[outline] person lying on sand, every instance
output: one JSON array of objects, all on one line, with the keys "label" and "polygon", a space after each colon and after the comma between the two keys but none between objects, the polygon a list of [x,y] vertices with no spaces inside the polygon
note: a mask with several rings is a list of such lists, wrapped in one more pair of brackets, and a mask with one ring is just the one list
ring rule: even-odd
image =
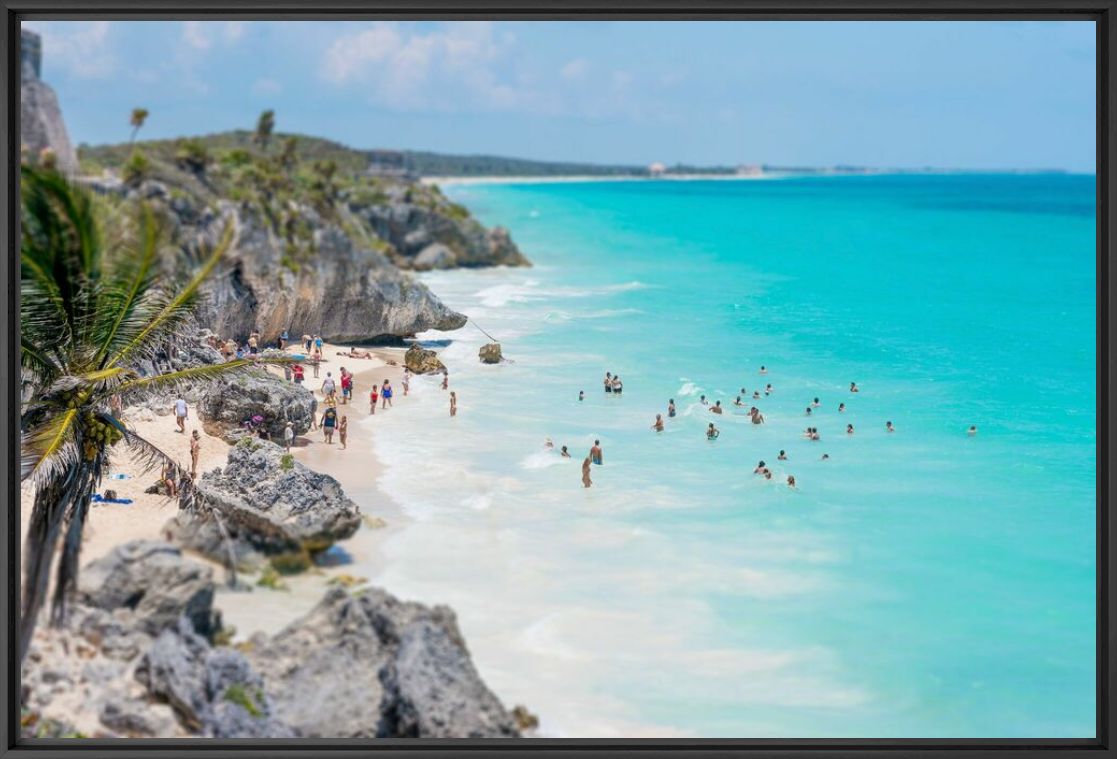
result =
[{"label": "person lying on sand", "polygon": [[373,359],[375,357],[371,351],[354,347],[347,351],[337,351],[335,355],[359,359]]},{"label": "person lying on sand", "polygon": [[715,440],[720,436],[720,432],[711,421],[708,426],[706,433],[708,440]]},{"label": "person lying on sand", "polygon": [[651,428],[657,432],[662,432],[664,429],[664,425],[661,414],[656,414],[655,420]]}]

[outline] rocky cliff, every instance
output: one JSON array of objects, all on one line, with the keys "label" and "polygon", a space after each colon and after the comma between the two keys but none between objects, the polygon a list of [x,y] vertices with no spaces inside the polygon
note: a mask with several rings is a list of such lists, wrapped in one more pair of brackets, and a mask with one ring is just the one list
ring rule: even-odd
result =
[{"label": "rocky cliff", "polygon": [[41,80],[41,37],[30,30],[21,30],[21,94],[20,135],[21,149],[25,149],[31,160],[39,160],[44,150],[53,152],[58,168],[66,174],[75,174],[78,169],[78,160],[67,133],[56,94],[51,87]]}]

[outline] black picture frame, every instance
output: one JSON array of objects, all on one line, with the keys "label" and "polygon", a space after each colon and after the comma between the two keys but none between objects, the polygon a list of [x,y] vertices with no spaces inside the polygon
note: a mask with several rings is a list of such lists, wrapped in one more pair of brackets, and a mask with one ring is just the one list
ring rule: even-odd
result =
[{"label": "black picture frame", "polygon": [[[6,250],[0,270],[2,292],[0,400],[6,427],[0,443],[0,480],[4,485],[0,541],[5,549],[0,575],[5,594],[0,629],[0,676],[3,680],[3,714],[0,723],[0,759],[128,756],[189,758],[206,756],[252,759],[378,756],[384,759],[424,759],[453,755],[514,757],[538,756],[556,759],[633,756],[711,759],[743,754],[754,759],[851,759],[865,756],[967,759],[971,757],[1040,755],[1054,759],[1084,755],[1117,756],[1113,741],[1117,718],[1111,696],[1117,684],[1111,653],[1116,650],[1114,532],[1112,484],[1115,462],[1109,451],[1117,425],[1112,403],[1115,393],[1114,352],[1117,318],[1110,294],[1117,292],[1112,262],[1116,211],[1112,193],[1117,175],[1110,157],[1117,140],[1117,113],[1113,89],[1117,80],[1117,0],[0,0],[3,11],[0,46],[3,52],[5,96],[0,104],[0,120],[5,130],[0,166],[5,181],[0,189],[0,231]],[[27,20],[104,19],[248,20],[377,19],[661,20],[934,20],[1083,19],[1096,21],[1097,45],[1096,299],[1097,435],[1096,549],[1097,607],[1097,725],[1094,739],[906,739],[683,739],[365,740],[323,739],[268,740],[140,739],[20,740],[18,660],[15,631],[19,590],[19,479],[17,475],[19,385],[18,326],[18,269],[19,43],[20,23]]]}]

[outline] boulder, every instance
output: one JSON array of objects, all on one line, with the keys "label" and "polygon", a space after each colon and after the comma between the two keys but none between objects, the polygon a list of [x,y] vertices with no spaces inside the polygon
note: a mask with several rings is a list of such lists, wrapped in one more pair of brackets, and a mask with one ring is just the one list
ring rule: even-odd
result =
[{"label": "boulder", "polygon": [[163,530],[169,541],[182,548],[216,560],[227,566],[231,562],[238,571],[251,573],[262,569],[267,561],[267,556],[257,550],[247,540],[230,537],[226,540],[215,520],[208,518],[201,514],[194,514],[180,511],[164,525]]},{"label": "boulder", "polygon": [[160,737],[175,735],[175,721],[173,712],[168,706],[160,704],[151,704],[129,698],[123,694],[107,694],[99,712],[99,719],[102,725],[115,733],[129,737]]},{"label": "boulder", "polygon": [[262,417],[269,438],[281,440],[287,422],[291,422],[296,434],[301,435],[310,430],[316,404],[313,393],[305,387],[264,371],[252,369],[241,372],[210,384],[202,397],[199,408],[204,427],[209,434],[224,437],[231,433],[238,437],[244,423],[256,416]]},{"label": "boulder", "polygon": [[516,722],[482,680],[474,667],[450,609],[400,601],[380,589],[367,588],[352,595],[343,588],[332,588],[312,611],[270,639],[258,637],[247,658],[263,676],[268,699],[277,717],[306,737],[389,738],[473,738],[518,737]]},{"label": "boulder", "polygon": [[186,617],[198,632],[208,636],[220,627],[212,609],[214,586],[211,569],[183,556],[180,549],[170,544],[155,541],[137,540],[118,546],[105,556],[88,564],[79,575],[78,598],[80,603],[110,612],[117,609],[128,609],[136,627],[149,635],[156,635],[162,630],[176,624],[179,617]]},{"label": "boulder", "polygon": [[187,728],[206,737],[221,738],[295,737],[295,733],[287,726],[273,718],[260,675],[255,672],[240,652],[226,648],[212,648],[182,620],[177,628],[165,630],[154,642],[135,671],[136,680],[145,687],[150,695],[169,704]]},{"label": "boulder", "polygon": [[415,257],[412,262],[412,267],[417,270],[443,269],[452,267],[456,260],[453,252],[446,246],[440,243],[433,243],[423,248]]},{"label": "boulder", "polygon": [[502,358],[501,344],[494,342],[483,345],[479,350],[479,357],[481,362],[487,364],[496,364],[501,362]]},{"label": "boulder", "polygon": [[435,351],[421,348],[417,345],[412,345],[406,352],[404,358],[404,364],[411,371],[418,374],[442,373],[446,368],[443,363],[439,360]]},{"label": "boulder", "polygon": [[20,131],[21,147],[25,146],[30,158],[36,161],[44,149],[54,153],[59,170],[68,175],[74,175],[79,167],[76,153],[69,139],[56,94],[53,89],[40,78],[41,68],[41,39],[38,34],[24,28],[21,32],[21,68]]},{"label": "boulder", "polygon": [[[359,509],[344,493],[339,483],[332,477],[312,471],[286,454],[280,446],[256,438],[245,438],[230,449],[226,466],[206,472],[197,481],[196,496],[203,508],[196,510],[203,517],[210,508],[219,515],[231,538],[248,544],[253,550],[270,556],[293,553],[309,557],[330,547],[335,541],[350,537],[361,524]],[[227,562],[227,554],[223,548],[213,559]]]}]

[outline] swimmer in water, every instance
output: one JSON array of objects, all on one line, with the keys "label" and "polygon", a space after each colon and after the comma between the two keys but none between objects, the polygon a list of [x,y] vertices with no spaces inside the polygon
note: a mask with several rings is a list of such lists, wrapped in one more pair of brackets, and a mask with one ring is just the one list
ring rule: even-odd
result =
[{"label": "swimmer in water", "polygon": [[720,436],[720,432],[711,421],[708,426],[706,433],[708,440],[715,440]]},{"label": "swimmer in water", "polygon": [[710,407],[710,410],[712,413],[721,414],[723,413],[723,409],[722,409],[720,400],[715,402],[714,406]]},{"label": "swimmer in water", "polygon": [[852,424],[847,424],[847,428],[846,431],[847,435],[853,435],[854,433],[854,429]]},{"label": "swimmer in water", "polygon": [[844,412],[846,407],[845,406],[844,402],[840,403],[838,409],[839,413],[843,413]]},{"label": "swimmer in water", "polygon": [[655,421],[651,427],[654,431],[658,432],[662,432],[664,429],[664,423],[661,414],[656,414]]},{"label": "swimmer in water", "polygon": [[787,475],[787,485],[792,488],[796,488],[796,481],[794,475]]},{"label": "swimmer in water", "polygon": [[763,474],[763,472],[767,470],[766,464],[762,459],[755,468],[753,474]]},{"label": "swimmer in water", "polygon": [[548,436],[545,440],[543,448],[550,450],[554,448],[553,441]]},{"label": "swimmer in water", "polygon": [[767,383],[765,390],[765,394],[769,394],[773,391],[773,387],[771,383],[769,383],[768,385]]},{"label": "swimmer in water", "polygon": [[886,425],[886,432],[890,433],[895,432],[895,429],[892,422],[887,420]]},{"label": "swimmer in water", "polygon": [[604,379],[604,388],[606,393],[612,393],[613,389],[612,376],[611,372],[607,372]]},{"label": "swimmer in water", "polygon": [[830,456],[826,453],[822,454],[821,459],[823,461],[829,460]]},{"label": "swimmer in water", "polygon": [[593,463],[599,465],[603,465],[603,454],[599,440],[595,440],[593,447],[591,447],[589,456]]},{"label": "swimmer in water", "polygon": [[734,401],[734,405],[740,407],[744,405],[744,404],[741,399],[741,395],[738,395]]},{"label": "swimmer in water", "polygon": [[977,429],[976,425],[971,425],[967,431],[967,434],[972,436],[977,434]]},{"label": "swimmer in water", "polygon": [[669,399],[668,407],[667,409],[668,417],[672,418],[676,416],[676,409],[675,404],[673,399]]},{"label": "swimmer in water", "polygon": [[579,402],[584,401],[584,391],[579,391],[579,393],[578,398]]},{"label": "swimmer in water", "polygon": [[571,458],[571,455],[568,450],[566,445],[561,446],[561,454],[560,452],[561,457],[566,458]]},{"label": "swimmer in water", "polygon": [[763,474],[766,480],[771,480],[772,478],[772,473],[771,471],[766,469]]},{"label": "swimmer in water", "polygon": [[819,407],[820,405],[820,400],[817,396],[813,399],[812,406],[815,407]]},{"label": "swimmer in water", "polygon": [[760,397],[759,391],[754,391],[753,395],[753,399],[759,399]]},{"label": "swimmer in water", "polygon": [[592,483],[590,475],[591,459],[587,456],[582,463],[582,481],[585,488],[591,487]]},{"label": "swimmer in water", "polygon": [[850,391],[851,393],[855,393],[859,392],[859,388],[857,386],[856,382],[851,382],[850,385]]},{"label": "swimmer in water", "polygon": [[764,416],[762,414],[757,408],[753,407],[750,413],[752,423],[757,425],[762,424],[765,422]]},{"label": "swimmer in water", "polygon": [[740,390],[740,395],[747,395],[747,391],[746,388],[742,387]]},{"label": "swimmer in water", "polygon": [[766,366],[762,365],[759,370],[759,374],[763,375],[767,374],[767,371]]},{"label": "swimmer in water", "polygon": [[805,415],[807,416],[811,416],[812,412],[812,408],[809,406],[805,408]]},{"label": "swimmer in water", "polygon": [[789,459],[788,458],[785,452],[782,448],[779,452],[777,459],[781,461],[785,461]]},{"label": "swimmer in water", "polygon": [[701,395],[700,398],[700,403],[703,405],[709,405],[705,395]]}]

